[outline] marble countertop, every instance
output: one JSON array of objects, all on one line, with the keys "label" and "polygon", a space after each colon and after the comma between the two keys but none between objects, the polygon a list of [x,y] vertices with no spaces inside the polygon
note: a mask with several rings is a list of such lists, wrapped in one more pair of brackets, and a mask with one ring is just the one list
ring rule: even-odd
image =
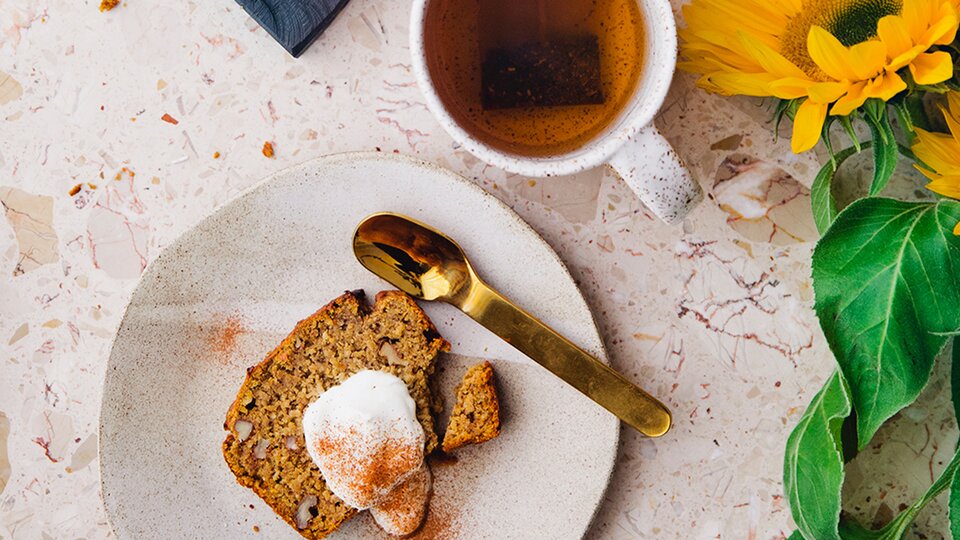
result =
[{"label": "marble countertop", "polygon": [[[793,156],[785,139],[775,141],[766,108],[752,100],[712,97],[696,89],[690,76],[678,74],[657,123],[689,165],[709,196],[681,225],[668,226],[658,222],[616,176],[600,169],[569,177],[542,180],[509,175],[484,164],[458,148],[426,110],[409,67],[406,1],[352,0],[329,30],[299,59],[291,58],[231,0],[148,4],[133,0],[109,13],[99,13],[94,0],[0,3],[0,334],[0,538],[102,538],[112,536],[99,495],[96,431],[103,375],[111,340],[144,265],[187,229],[247,187],[274,171],[324,154],[355,150],[399,152],[437,163],[466,176],[511,206],[555,248],[580,284],[594,312],[616,367],[669,403],[675,414],[675,428],[661,440],[646,440],[625,429],[618,467],[591,536],[598,538],[784,538],[794,530],[780,480],[786,437],[832,368],[832,360],[813,314],[809,259],[817,235],[809,211],[809,185],[819,165],[815,155]],[[847,510],[866,523],[886,519],[920,493],[943,466],[956,433],[943,375],[848,468]],[[945,500],[938,500],[920,515],[915,533],[941,539],[947,529]],[[276,150],[271,159],[261,152],[266,141]]]}]

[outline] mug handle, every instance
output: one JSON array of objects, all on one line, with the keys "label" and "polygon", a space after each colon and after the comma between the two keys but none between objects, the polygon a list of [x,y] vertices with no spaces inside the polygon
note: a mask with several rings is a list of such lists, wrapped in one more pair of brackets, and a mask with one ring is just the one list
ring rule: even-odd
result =
[{"label": "mug handle", "polygon": [[664,222],[671,224],[678,222],[702,200],[703,194],[699,184],[695,181],[671,145],[652,123],[631,137],[612,157],[608,163],[649,209]]}]

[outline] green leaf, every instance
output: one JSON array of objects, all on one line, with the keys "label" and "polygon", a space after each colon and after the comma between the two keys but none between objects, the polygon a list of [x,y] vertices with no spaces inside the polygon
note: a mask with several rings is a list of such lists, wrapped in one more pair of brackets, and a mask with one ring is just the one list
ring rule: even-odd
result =
[{"label": "green leaf", "polygon": [[867,529],[855,521],[845,519],[841,521],[839,527],[840,537],[844,540],[874,540],[878,539],[882,536],[881,532]]},{"label": "green leaf", "polygon": [[898,157],[898,148],[894,133],[884,103],[869,102],[865,106],[867,123],[871,131],[873,143],[874,174],[869,193],[872,196],[876,195],[884,189],[892,176],[895,169]]},{"label": "green leaf", "polygon": [[841,490],[844,474],[844,464],[841,431],[843,421],[851,413],[851,403],[846,385],[840,372],[835,372],[813,399],[788,439],[784,464],[784,485],[794,520],[802,536],[809,540],[840,539],[837,528],[841,509]]},{"label": "green leaf", "polygon": [[940,332],[931,332],[932,334],[940,336],[948,337],[952,337],[960,335],[960,330],[952,330],[954,331]]},{"label": "green leaf", "polygon": [[960,202],[944,200],[934,203],[910,203],[880,198],[868,198],[857,201],[843,211],[818,244],[812,260],[817,317],[849,387],[856,418],[859,449],[866,446],[884,421],[915,400],[927,381],[935,358],[949,338],[931,332],[948,332],[960,327],[960,238],[952,235],[949,227],[960,219]]},{"label": "green leaf", "polygon": [[[849,147],[836,154],[834,158],[823,166],[817,174],[811,187],[811,204],[814,221],[820,234],[824,234],[836,218],[838,211],[837,203],[832,191],[832,183],[837,170],[844,161],[859,151],[859,147]],[[861,147],[868,148],[872,146],[872,141],[866,141]]]}]

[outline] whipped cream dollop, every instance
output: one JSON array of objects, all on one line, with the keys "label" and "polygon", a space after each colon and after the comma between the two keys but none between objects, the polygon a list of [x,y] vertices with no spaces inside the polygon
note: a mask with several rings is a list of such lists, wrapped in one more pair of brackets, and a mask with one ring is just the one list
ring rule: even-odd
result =
[{"label": "whipped cream dollop", "polygon": [[[394,375],[379,371],[365,370],[352,375],[340,384],[327,390],[304,410],[303,427],[308,453],[319,468],[330,490],[348,505],[358,509],[368,509],[382,501],[397,487],[424,468],[424,431],[416,416],[416,405],[403,381]],[[425,505],[425,495],[419,505]]]}]

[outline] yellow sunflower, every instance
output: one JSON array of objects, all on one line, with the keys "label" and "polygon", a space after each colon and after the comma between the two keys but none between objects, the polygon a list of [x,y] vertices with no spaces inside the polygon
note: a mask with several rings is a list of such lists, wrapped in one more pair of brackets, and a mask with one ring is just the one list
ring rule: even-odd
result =
[{"label": "yellow sunflower", "polygon": [[[947,107],[942,109],[950,133],[936,133],[917,128],[917,135],[912,148],[914,153],[928,168],[916,165],[919,170],[932,181],[925,186],[932,191],[944,196],[960,200],[960,92],[949,92]],[[954,234],[960,235],[960,222],[954,230]]]},{"label": "yellow sunflower", "polygon": [[792,149],[797,153],[811,149],[820,137],[827,114],[841,116],[849,114],[873,97],[887,101],[908,87],[899,71],[907,67],[914,82],[923,86],[944,82],[954,74],[950,53],[930,50],[934,45],[946,45],[953,41],[958,29],[957,0],[694,0],[682,9],[687,26],[679,32],[683,42],[681,69],[700,74],[698,85],[707,90],[724,95],[773,96],[784,100],[801,100],[794,119]]}]

